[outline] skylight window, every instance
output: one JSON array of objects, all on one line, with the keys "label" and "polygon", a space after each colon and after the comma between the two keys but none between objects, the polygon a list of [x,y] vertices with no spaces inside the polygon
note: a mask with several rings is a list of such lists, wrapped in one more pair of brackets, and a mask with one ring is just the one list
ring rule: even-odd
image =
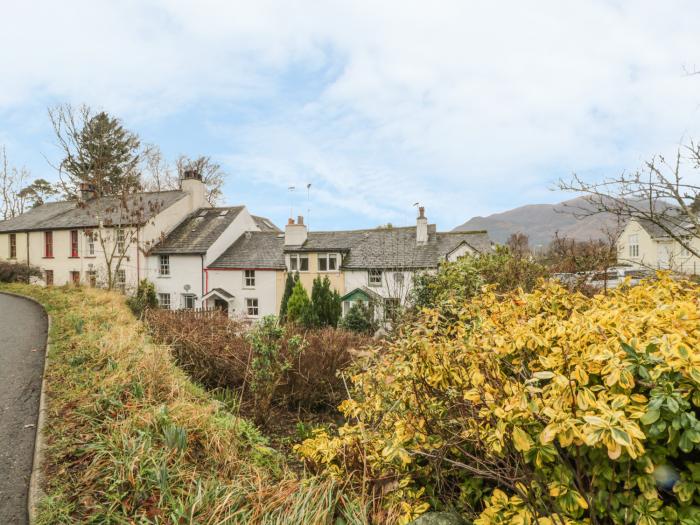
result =
[{"label": "skylight window", "polygon": [[223,217],[227,215],[229,211],[228,209],[224,209],[226,210],[222,210],[219,214],[220,217]]}]

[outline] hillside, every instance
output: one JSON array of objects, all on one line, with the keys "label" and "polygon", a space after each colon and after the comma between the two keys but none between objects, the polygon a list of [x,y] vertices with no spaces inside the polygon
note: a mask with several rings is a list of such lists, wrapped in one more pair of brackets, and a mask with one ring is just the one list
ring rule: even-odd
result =
[{"label": "hillside", "polygon": [[587,205],[584,196],[557,204],[539,204],[523,206],[507,211],[490,215],[486,217],[473,217],[463,224],[456,227],[453,231],[472,230],[487,230],[492,240],[501,243],[505,242],[512,233],[521,232],[529,236],[531,246],[546,245],[552,240],[557,231],[559,235],[584,240],[592,238],[601,238],[605,236],[604,232],[606,228],[612,228],[616,223],[614,217],[609,214],[601,214],[581,219],[577,219],[572,212],[577,208],[583,208]]}]

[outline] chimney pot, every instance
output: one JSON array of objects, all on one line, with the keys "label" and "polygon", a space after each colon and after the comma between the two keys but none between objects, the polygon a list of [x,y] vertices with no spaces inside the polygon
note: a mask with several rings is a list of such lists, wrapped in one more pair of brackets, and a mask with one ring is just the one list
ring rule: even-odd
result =
[{"label": "chimney pot", "polygon": [[303,216],[299,215],[297,220],[297,224],[302,225],[304,224],[304,220]]},{"label": "chimney pot", "polygon": [[424,211],[425,213],[425,208],[422,206],[421,206],[417,209],[419,209],[419,218],[424,218],[425,216]]},{"label": "chimney pot", "polygon": [[201,181],[202,177],[200,173],[196,170],[192,169],[187,169],[189,170],[184,170],[183,175],[183,179],[193,179]]}]

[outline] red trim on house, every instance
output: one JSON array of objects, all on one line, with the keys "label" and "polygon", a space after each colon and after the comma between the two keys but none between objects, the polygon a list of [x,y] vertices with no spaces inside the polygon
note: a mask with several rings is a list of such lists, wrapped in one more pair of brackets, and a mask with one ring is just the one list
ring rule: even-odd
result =
[{"label": "red trim on house", "polygon": [[205,291],[204,295],[208,294],[209,283],[208,268],[206,268],[204,269],[205,275]]},{"label": "red trim on house", "polygon": [[210,271],[242,271],[246,270],[263,271],[287,271],[282,269],[265,268],[247,267],[242,268],[208,268],[204,271],[212,270]]}]

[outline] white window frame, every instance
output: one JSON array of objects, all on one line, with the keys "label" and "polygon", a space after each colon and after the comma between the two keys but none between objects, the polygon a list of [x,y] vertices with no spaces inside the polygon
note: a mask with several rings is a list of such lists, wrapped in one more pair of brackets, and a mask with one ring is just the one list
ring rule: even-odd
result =
[{"label": "white window frame", "polygon": [[[292,271],[304,273],[309,271],[309,259],[308,255],[294,254],[290,254],[290,266],[289,270]],[[306,261],[306,268],[305,270],[301,268],[301,263],[302,259]]]},{"label": "white window frame", "polygon": [[115,287],[125,293],[126,287],[126,272],[123,268],[116,271],[115,280]]},{"label": "white window frame", "polygon": [[116,245],[117,254],[124,255],[126,250],[126,236],[125,232],[123,228],[118,228],[115,233]]},{"label": "white window frame", "polygon": [[377,287],[382,286],[383,275],[383,271],[380,269],[368,269],[368,285]]},{"label": "white window frame", "polygon": [[[187,294],[182,294],[182,308],[186,310],[193,309],[195,309],[196,305],[196,296],[195,294],[185,293]],[[188,305],[188,300],[192,300],[192,305],[190,308]]]},{"label": "white window frame", "polygon": [[87,255],[93,257],[91,256],[95,256],[95,233],[93,232],[89,232],[85,234],[85,235],[87,242]]},{"label": "white window frame", "polygon": [[[338,272],[338,258],[337,254],[333,253],[326,253],[324,254],[319,254],[317,262],[318,264],[318,272]],[[326,268],[321,268],[323,262]],[[331,261],[333,261],[333,268],[331,268]]]},{"label": "white window frame", "polygon": [[630,234],[628,237],[628,252],[629,256],[634,258],[639,257],[639,238],[638,234]]},{"label": "white window frame", "polygon": [[255,288],[256,284],[256,274],[255,270],[248,269],[243,271],[243,288],[250,289]]},{"label": "white window frame", "polygon": [[[245,298],[246,313],[248,317],[259,317],[259,302],[258,298],[251,297],[249,298]],[[252,304],[253,300],[255,303],[254,305]],[[254,313],[250,312],[254,309]]]},{"label": "white window frame", "polygon": [[160,308],[170,310],[171,308],[171,294],[169,293],[159,293],[158,296],[158,300]]},{"label": "white window frame", "polygon": [[169,255],[165,254],[161,254],[159,257],[159,276],[170,276],[170,264]]}]

